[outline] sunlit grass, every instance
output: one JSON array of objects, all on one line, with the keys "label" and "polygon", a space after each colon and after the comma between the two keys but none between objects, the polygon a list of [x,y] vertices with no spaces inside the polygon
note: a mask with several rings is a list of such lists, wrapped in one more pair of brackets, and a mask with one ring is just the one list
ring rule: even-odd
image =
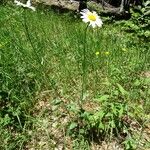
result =
[{"label": "sunlit grass", "polygon": [[[80,97],[82,85],[81,81],[82,75],[82,60],[84,36],[84,32],[86,25],[79,20],[74,18],[68,14],[55,14],[52,10],[44,11],[38,10],[34,12],[13,6],[0,6],[0,62],[1,90],[0,88],[1,98],[0,104],[3,106],[0,109],[1,113],[0,116],[3,120],[0,125],[2,133],[1,134],[0,141],[6,140],[6,144],[1,143],[3,149],[7,149],[22,145],[29,138],[26,133],[29,127],[32,128],[32,121],[29,119],[32,114],[32,110],[35,104],[39,99],[37,98],[39,94],[44,91],[51,90],[55,92],[55,97],[51,97],[54,99],[60,95],[66,98],[70,101],[77,102]],[[144,103],[141,114],[138,117],[142,116],[144,112],[149,112],[150,108],[147,104],[145,108],[145,103],[148,104],[148,99],[149,93],[146,92],[150,83],[143,83],[142,73],[149,71],[149,45],[140,39],[129,34],[122,32],[120,26],[116,26],[112,24],[107,25],[105,22],[103,27],[99,29],[94,29],[89,28],[87,31],[87,45],[86,49],[87,63],[87,79],[86,88],[91,100],[105,94],[110,94],[113,100],[120,101],[118,92],[116,89],[118,88],[117,83],[122,86],[125,90],[129,92],[129,96],[124,98],[130,104],[140,103],[142,101]],[[7,132],[3,132],[7,126],[13,126],[13,129],[22,133],[22,135],[16,136],[14,142],[11,138],[15,133],[10,134],[11,129]],[[16,145],[12,144],[17,141]]]}]

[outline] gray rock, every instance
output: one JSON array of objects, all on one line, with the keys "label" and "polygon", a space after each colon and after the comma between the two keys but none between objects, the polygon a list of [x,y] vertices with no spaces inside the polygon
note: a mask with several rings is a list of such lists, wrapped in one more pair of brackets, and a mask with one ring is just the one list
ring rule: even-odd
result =
[{"label": "gray rock", "polygon": [[74,0],[32,0],[35,2],[42,3],[46,5],[55,6],[56,6],[67,9],[72,10],[78,10],[79,6],[79,2]]}]

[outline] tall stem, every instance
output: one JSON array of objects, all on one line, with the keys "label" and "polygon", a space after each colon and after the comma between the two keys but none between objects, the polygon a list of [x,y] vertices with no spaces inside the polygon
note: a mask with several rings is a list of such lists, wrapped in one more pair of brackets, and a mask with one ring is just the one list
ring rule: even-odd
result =
[{"label": "tall stem", "polygon": [[84,38],[83,49],[83,53],[82,68],[82,72],[83,70],[82,75],[82,90],[81,97],[80,106],[82,109],[82,103],[84,98],[84,94],[86,91],[86,73],[87,69],[86,60],[86,55],[87,41],[87,33],[88,25],[85,29]]},{"label": "tall stem", "polygon": [[24,29],[27,39],[29,42],[34,52],[34,54],[35,54],[37,59],[40,64],[41,64],[41,61],[37,51],[36,50],[36,49],[30,35],[30,32],[28,27],[27,22],[26,9],[24,12],[24,23],[22,23],[23,26],[25,30]]}]

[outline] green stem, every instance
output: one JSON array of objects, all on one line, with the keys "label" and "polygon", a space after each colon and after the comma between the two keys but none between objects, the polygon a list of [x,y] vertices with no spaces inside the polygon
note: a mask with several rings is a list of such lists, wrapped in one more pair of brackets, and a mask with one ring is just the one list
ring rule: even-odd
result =
[{"label": "green stem", "polygon": [[86,40],[87,36],[87,33],[88,25],[85,29],[84,39],[83,48],[83,53],[82,68],[82,72],[83,70],[82,75],[82,90],[81,97],[80,106],[82,109],[82,104],[84,96],[84,94],[86,91],[86,73],[87,69],[86,60],[86,50],[87,46],[86,48],[87,44],[87,38]]},{"label": "green stem", "polygon": [[28,27],[27,22],[26,9],[24,12],[24,23],[22,23],[23,26],[25,30],[24,30],[28,41],[29,41],[32,48],[34,52],[34,54],[35,54],[37,59],[40,64],[41,64],[41,61],[39,56],[34,45],[30,35],[30,32]]}]

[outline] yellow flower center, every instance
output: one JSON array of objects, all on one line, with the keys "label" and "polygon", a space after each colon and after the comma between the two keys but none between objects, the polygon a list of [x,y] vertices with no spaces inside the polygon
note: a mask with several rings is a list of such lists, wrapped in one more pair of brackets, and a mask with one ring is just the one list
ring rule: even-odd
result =
[{"label": "yellow flower center", "polygon": [[91,13],[88,15],[88,19],[92,21],[96,21],[96,16]]}]

